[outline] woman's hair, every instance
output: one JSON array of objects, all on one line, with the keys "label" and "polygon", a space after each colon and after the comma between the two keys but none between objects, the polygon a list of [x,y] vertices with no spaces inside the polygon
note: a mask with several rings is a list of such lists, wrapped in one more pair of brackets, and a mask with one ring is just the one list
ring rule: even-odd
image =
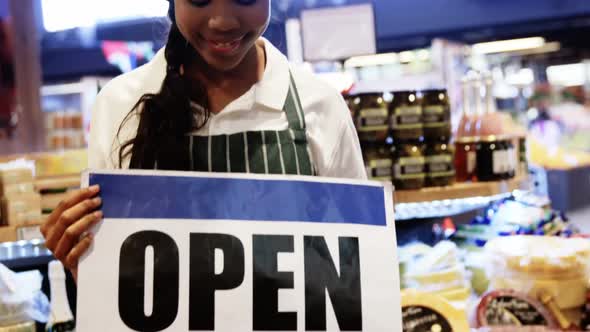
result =
[{"label": "woman's hair", "polygon": [[[171,0],[168,15],[172,22],[165,50],[165,57],[167,62],[166,75],[159,92],[154,94],[150,93],[143,95],[123,121],[118,130],[117,137],[119,137],[123,127],[134,115],[139,114],[139,123],[136,136],[122,144],[118,152],[119,156],[119,167],[123,168],[123,159],[131,157],[129,168],[134,169],[145,169],[188,170],[189,163],[187,134],[204,126],[210,117],[207,92],[203,85],[193,80],[190,81],[182,75],[182,67],[198,54],[180,32],[176,23],[174,1]],[[202,107],[192,107],[191,103],[195,103]]]}]

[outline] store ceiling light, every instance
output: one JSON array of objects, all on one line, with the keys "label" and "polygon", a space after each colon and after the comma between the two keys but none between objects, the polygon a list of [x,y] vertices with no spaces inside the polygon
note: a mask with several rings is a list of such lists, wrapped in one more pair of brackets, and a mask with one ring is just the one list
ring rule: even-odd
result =
[{"label": "store ceiling light", "polygon": [[527,38],[507,40],[490,42],[475,44],[472,48],[475,53],[484,54],[502,53],[533,49],[539,48],[544,46],[546,42],[544,38],[540,37],[530,37],[532,38]]},{"label": "store ceiling light", "polygon": [[394,64],[398,62],[398,58],[397,54],[393,53],[385,53],[387,54],[382,54],[363,56],[359,56],[353,57],[344,62],[345,67],[348,68],[363,67],[372,66],[387,65]]},{"label": "store ceiling light", "polygon": [[166,15],[168,8],[168,2],[161,0],[103,0],[99,1],[93,0],[42,0],[42,4],[43,22],[46,30],[52,32],[81,27],[93,26],[103,22],[109,22],[146,17],[161,17]]}]

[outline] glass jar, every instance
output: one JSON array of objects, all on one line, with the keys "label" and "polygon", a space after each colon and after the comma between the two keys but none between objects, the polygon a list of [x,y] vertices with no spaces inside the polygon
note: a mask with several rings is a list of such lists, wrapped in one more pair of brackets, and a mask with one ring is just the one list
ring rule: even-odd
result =
[{"label": "glass jar", "polygon": [[514,177],[514,164],[512,155],[514,154],[514,148],[509,138],[498,136],[488,136],[481,138],[477,146],[477,170],[476,172],[478,181],[497,181],[507,179]]},{"label": "glass jar", "polygon": [[426,187],[439,187],[452,185],[454,183],[455,173],[453,153],[453,149],[446,139],[442,139],[441,141],[427,144],[426,147],[425,157],[426,167]]},{"label": "glass jar", "polygon": [[397,92],[393,93],[393,99],[389,108],[389,123],[392,130],[393,138],[396,140],[420,140],[424,134],[422,120],[422,104],[418,97],[417,93],[413,91],[407,91],[403,92]]},{"label": "glass jar", "polygon": [[388,124],[388,105],[384,98],[384,94],[380,93],[369,93],[365,94],[359,94],[353,102],[356,106],[355,123],[361,141],[384,141],[387,136],[389,127]]},{"label": "glass jar", "polygon": [[362,142],[361,145],[363,153],[363,157],[368,178],[377,181],[385,181],[392,182],[392,158],[390,146],[383,142],[371,141],[373,142]]},{"label": "glass jar", "polygon": [[476,171],[477,163],[477,151],[476,151],[478,140],[473,137],[465,137],[458,139],[455,143],[455,160],[456,182],[462,182],[477,181]]},{"label": "glass jar", "polygon": [[396,190],[414,190],[423,188],[425,186],[426,174],[425,170],[426,166],[425,151],[425,145],[420,141],[406,141],[393,145],[393,183]]},{"label": "glass jar", "polygon": [[356,116],[356,114],[357,114],[360,102],[360,98],[356,95],[343,95],[344,99],[350,111],[351,116],[354,120]]},{"label": "glass jar", "polygon": [[428,90],[423,92],[422,107],[423,117],[422,115],[423,130],[424,136],[428,142],[428,140],[438,140],[443,137],[451,137],[451,125],[450,121],[451,115],[450,110],[450,106],[446,90]]}]

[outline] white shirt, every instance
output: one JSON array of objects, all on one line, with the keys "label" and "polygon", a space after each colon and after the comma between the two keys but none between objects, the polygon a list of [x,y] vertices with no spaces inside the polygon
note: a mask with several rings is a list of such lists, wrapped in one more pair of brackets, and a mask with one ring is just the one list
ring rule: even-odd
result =
[{"label": "white shirt", "polygon": [[[320,176],[362,179],[367,178],[357,134],[347,106],[339,92],[308,72],[291,67],[286,57],[269,42],[264,40],[267,62],[262,79],[243,95],[229,104],[219,113],[212,116],[206,125],[193,134],[201,136],[231,134],[248,131],[283,130],[288,129],[288,122],[283,107],[287,96],[291,71],[299,93],[306,120],[308,140],[314,165]],[[158,93],[166,73],[166,59],[162,48],[150,62],[109,82],[100,92],[93,108],[89,146],[89,167],[95,169],[109,169],[118,168],[119,164],[118,152],[121,144],[136,136],[139,119],[135,112],[117,135],[121,123],[144,93]],[[129,160],[123,160],[123,166],[128,168]]]}]

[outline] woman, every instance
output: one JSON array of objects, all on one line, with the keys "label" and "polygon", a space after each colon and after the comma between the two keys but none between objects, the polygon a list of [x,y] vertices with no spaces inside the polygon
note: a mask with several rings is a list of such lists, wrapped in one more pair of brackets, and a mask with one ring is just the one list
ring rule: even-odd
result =
[{"label": "woman", "polygon": [[[89,167],[95,169],[118,168],[312,175],[362,179],[366,177],[358,140],[347,106],[338,92],[319,81],[312,75],[291,68],[286,58],[266,40],[260,38],[268,26],[270,15],[270,0],[169,0],[172,25],[165,50],[160,51],[150,63],[111,81],[98,96],[93,114],[89,148]],[[82,236],[101,218],[99,188],[91,187],[77,192],[59,205],[42,227],[47,247],[76,275],[78,260],[92,243],[91,235]]]}]

